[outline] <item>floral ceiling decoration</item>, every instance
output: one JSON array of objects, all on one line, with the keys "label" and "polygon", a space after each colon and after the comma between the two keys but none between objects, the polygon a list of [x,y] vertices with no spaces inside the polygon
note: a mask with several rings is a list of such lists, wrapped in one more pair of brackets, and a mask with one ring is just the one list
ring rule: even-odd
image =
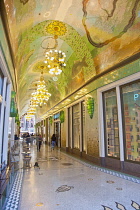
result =
[{"label": "floral ceiling decoration", "polygon": [[57,36],[62,36],[66,34],[67,30],[66,25],[63,23],[59,21],[54,21],[49,24],[48,25],[46,28],[47,33],[49,33],[53,35],[54,35],[55,38],[59,37]]}]

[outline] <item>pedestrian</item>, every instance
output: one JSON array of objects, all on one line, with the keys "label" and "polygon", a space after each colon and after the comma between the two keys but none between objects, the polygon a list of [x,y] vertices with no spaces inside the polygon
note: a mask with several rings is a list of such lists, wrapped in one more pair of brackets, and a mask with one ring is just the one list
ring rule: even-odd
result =
[{"label": "pedestrian", "polygon": [[28,146],[30,142],[30,136],[28,132],[26,136],[26,142]]},{"label": "pedestrian", "polygon": [[40,151],[42,143],[42,136],[39,134],[36,138],[37,151]]},{"label": "pedestrian", "polygon": [[54,133],[51,138],[51,150],[54,150],[54,148],[56,144],[56,137]]}]

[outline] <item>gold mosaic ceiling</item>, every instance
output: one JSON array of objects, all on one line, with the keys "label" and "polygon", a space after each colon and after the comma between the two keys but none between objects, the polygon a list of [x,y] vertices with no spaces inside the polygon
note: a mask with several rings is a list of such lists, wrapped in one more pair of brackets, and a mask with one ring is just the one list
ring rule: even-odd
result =
[{"label": "gold mosaic ceiling", "polygon": [[[49,102],[45,107],[46,110],[53,106],[70,94],[97,74],[99,74],[104,71],[123,60],[133,55],[139,51],[140,47],[140,0],[109,0],[107,1],[101,0],[21,0],[5,0],[6,17],[9,30],[9,36],[14,56],[14,60],[16,71],[17,88],[20,94],[18,94],[18,102],[20,114],[21,115],[25,113],[32,93],[35,89],[35,83],[39,78],[42,71],[44,72],[45,81],[47,82],[47,86],[52,95]],[[44,54],[47,49],[55,49],[53,48],[64,51],[66,55],[66,66],[61,75],[58,76],[57,81],[54,80],[53,76],[48,73],[48,68],[44,61]]]}]

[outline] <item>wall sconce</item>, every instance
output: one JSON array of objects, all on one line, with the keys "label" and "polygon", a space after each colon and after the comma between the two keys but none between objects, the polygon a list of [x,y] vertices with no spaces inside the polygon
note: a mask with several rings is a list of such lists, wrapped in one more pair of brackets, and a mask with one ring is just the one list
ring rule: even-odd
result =
[{"label": "wall sconce", "polygon": [[64,111],[62,111],[64,110],[60,111],[60,122],[63,123],[64,121]]},{"label": "wall sconce", "polygon": [[88,97],[87,104],[87,110],[89,115],[91,119],[93,118],[94,110],[94,99],[90,97],[89,99]]}]

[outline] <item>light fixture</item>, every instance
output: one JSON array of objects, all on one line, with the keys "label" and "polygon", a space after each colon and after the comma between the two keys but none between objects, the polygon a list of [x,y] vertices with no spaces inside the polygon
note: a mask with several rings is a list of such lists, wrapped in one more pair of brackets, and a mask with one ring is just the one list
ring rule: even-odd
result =
[{"label": "light fixture", "polygon": [[63,52],[59,50],[59,51],[55,49],[56,50],[52,49],[54,50],[47,51],[45,54],[45,59],[44,63],[48,64],[49,72],[49,73],[53,75],[57,75],[61,74],[62,70],[62,68],[66,66],[65,60],[66,54]]},{"label": "light fixture", "polygon": [[32,107],[36,108],[38,105],[38,100],[32,97],[30,101],[30,107]]},{"label": "light fixture", "polygon": [[32,93],[32,101],[34,101],[36,105],[38,105],[42,106],[44,103],[45,105],[51,95],[46,88],[46,86],[43,75],[43,71],[41,74],[42,74],[39,81],[38,80],[37,89],[36,91]]}]

